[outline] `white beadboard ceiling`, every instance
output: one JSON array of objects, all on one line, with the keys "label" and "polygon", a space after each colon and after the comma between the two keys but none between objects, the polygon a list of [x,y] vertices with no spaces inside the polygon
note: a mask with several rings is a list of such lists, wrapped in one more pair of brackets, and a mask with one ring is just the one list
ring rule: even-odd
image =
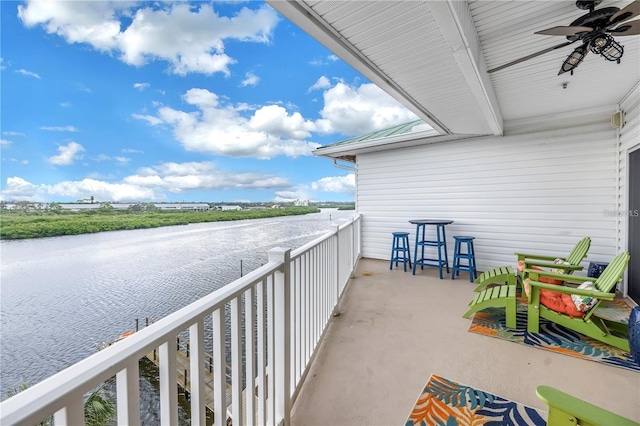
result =
[{"label": "white beadboard ceiling", "polygon": [[[557,75],[563,60],[579,43],[565,47],[491,74],[486,71],[516,59],[566,41],[565,37],[534,35],[536,31],[559,25],[567,25],[586,12],[577,8],[574,0],[538,1],[437,0],[431,1],[343,1],[309,0],[296,1],[266,0],[276,9],[441,132],[453,134],[500,134],[503,130],[503,121],[562,113],[608,105],[616,105],[640,80],[640,36],[615,37],[625,47],[621,64],[607,61],[591,52],[572,75]],[[604,1],[598,8],[613,6],[624,7],[631,1]]]}]

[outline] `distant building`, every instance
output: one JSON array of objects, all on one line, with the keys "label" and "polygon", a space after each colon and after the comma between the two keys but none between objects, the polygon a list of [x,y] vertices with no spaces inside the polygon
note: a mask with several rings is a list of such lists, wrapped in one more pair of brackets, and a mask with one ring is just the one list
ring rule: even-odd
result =
[{"label": "distant building", "polygon": [[309,205],[309,200],[299,200],[299,199],[294,201],[294,206],[300,207],[305,206],[303,207],[308,207]]},{"label": "distant building", "polygon": [[242,207],[237,205],[218,205],[220,206],[215,206],[215,209],[218,210],[224,211],[235,210],[242,210]]},{"label": "distant building", "polygon": [[154,205],[158,208],[162,210],[175,210],[196,211],[208,211],[210,208],[209,204],[205,203],[155,203]]}]

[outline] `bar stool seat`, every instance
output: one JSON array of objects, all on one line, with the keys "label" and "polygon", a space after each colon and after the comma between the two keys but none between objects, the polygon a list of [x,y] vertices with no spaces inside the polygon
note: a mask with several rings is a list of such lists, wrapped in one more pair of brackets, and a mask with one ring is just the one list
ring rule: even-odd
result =
[{"label": "bar stool seat", "polygon": [[[472,283],[477,277],[477,272],[474,247],[473,241],[475,237],[469,236],[454,236],[454,255],[451,280],[458,276],[460,271],[465,271],[469,272],[469,279]],[[466,253],[461,252],[461,248],[463,244],[466,244]],[[461,259],[466,259],[467,263],[465,264],[461,264]]]},{"label": "bar stool seat", "polygon": [[409,246],[409,232],[393,232],[392,250],[391,255],[390,266],[390,270],[393,269],[393,263],[397,267],[400,262],[403,263],[405,273],[407,269],[406,266],[408,262],[410,269],[412,265]]}]

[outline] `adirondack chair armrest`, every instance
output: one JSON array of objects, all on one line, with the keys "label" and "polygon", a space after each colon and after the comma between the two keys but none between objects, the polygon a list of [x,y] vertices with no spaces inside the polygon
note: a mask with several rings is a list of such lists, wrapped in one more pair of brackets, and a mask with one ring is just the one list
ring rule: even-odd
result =
[{"label": "adirondack chair armrest", "polygon": [[521,253],[515,252],[517,253],[513,253],[517,256],[517,261],[522,261],[526,259],[533,259],[549,261],[553,261],[559,257],[533,254],[527,254]]},{"label": "adirondack chair armrest", "polygon": [[530,287],[530,292],[532,292],[536,289],[546,289],[561,293],[573,295],[586,296],[594,297],[594,298],[611,301],[615,300],[615,294],[607,292],[602,292],[595,290],[588,290],[571,287],[560,285],[549,284],[530,280],[525,281]]},{"label": "adirondack chair armrest", "polygon": [[526,269],[531,269],[528,267],[533,266],[558,269],[570,271],[582,270],[584,268],[579,265],[575,265],[555,264],[551,262],[539,261],[531,261],[528,259],[523,260]]},{"label": "adirondack chair armrest", "polygon": [[551,278],[564,281],[580,283],[588,281],[595,281],[596,278],[554,273],[548,271],[532,269],[526,269],[523,271],[525,277],[528,277],[534,280],[538,280],[538,277],[542,277]]},{"label": "adirondack chair armrest", "polygon": [[536,391],[538,398],[549,406],[549,424],[582,424],[605,425],[632,426],[640,426],[640,424],[632,420],[626,418],[551,387],[547,386],[537,386]]}]

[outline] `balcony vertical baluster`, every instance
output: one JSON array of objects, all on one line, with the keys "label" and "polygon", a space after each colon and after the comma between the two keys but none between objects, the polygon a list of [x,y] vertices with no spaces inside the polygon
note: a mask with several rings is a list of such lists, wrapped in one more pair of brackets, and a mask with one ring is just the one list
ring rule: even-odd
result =
[{"label": "balcony vertical baluster", "polygon": [[205,374],[204,373],[205,366],[204,353],[204,321],[201,317],[198,321],[191,325],[189,329],[190,349],[190,368],[191,390],[191,426],[206,426],[205,392],[204,381]]},{"label": "balcony vertical baluster", "polygon": [[241,302],[241,295],[233,298],[230,303],[231,307],[230,317],[231,327],[231,366],[232,372],[231,376],[232,382],[232,394],[231,398],[233,421],[234,424],[244,424],[242,409],[242,376],[243,378],[242,355]]},{"label": "balcony vertical baluster", "polygon": [[257,366],[258,370],[257,374],[258,382],[257,384],[258,398],[257,424],[262,425],[267,424],[266,387],[267,383],[266,362],[266,348],[265,329],[266,304],[265,302],[266,278],[256,285],[256,290],[257,336]]},{"label": "balcony vertical baluster", "polygon": [[214,311],[212,316],[213,350],[214,375],[213,379],[214,387],[214,426],[226,426],[226,417],[227,406],[226,395],[225,340],[225,328],[224,313],[225,305],[219,307]]},{"label": "balcony vertical baluster", "polygon": [[139,364],[137,360],[133,360],[127,367],[116,374],[116,387],[117,409],[117,420],[118,424],[135,425],[140,424],[141,420],[140,415],[139,380]]},{"label": "balcony vertical baluster", "polygon": [[160,365],[159,369],[160,383],[160,400],[161,422],[164,424],[177,424],[178,419],[177,402],[177,392],[176,379],[177,375],[176,352],[175,348],[176,336],[172,335],[169,340],[159,346],[159,359]]},{"label": "balcony vertical baluster", "polygon": [[245,371],[245,392],[246,416],[245,421],[248,426],[256,425],[255,414],[255,397],[256,375],[255,361],[254,354],[256,350],[254,337],[255,333],[255,329],[254,322],[256,318],[254,312],[254,304],[255,294],[254,287],[251,287],[245,291]]}]

